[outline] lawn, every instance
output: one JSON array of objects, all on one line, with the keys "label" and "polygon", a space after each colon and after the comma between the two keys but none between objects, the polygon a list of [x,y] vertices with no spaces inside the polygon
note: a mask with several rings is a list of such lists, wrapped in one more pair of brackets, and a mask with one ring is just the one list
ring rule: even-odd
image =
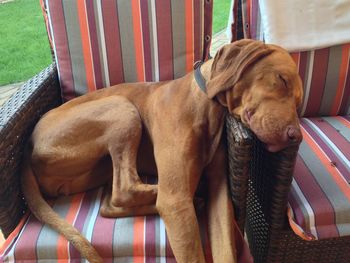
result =
[{"label": "lawn", "polygon": [[[51,54],[39,0],[16,0],[0,5],[0,86],[26,80],[33,76],[52,62]],[[213,35],[226,27],[229,14],[230,4],[230,0],[214,0],[213,27]]]},{"label": "lawn", "polygon": [[30,78],[52,62],[52,60],[46,31],[39,0],[14,0],[16,1],[0,4],[0,86],[11,83],[23,81]]},{"label": "lawn", "polygon": [[229,16],[230,11],[230,7],[231,1],[229,0],[214,0],[213,20],[213,34],[214,34],[221,31],[226,28]]}]

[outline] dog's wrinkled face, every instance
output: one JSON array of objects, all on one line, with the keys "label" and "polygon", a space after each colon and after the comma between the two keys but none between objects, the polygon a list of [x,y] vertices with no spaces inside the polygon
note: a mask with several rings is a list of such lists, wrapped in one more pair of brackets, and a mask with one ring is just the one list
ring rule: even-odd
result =
[{"label": "dog's wrinkled face", "polygon": [[[297,111],[297,107],[301,104],[303,94],[302,83],[297,71],[296,65],[290,55],[283,49],[277,46],[271,45],[266,45],[256,41],[248,40],[243,40],[226,46],[226,56],[224,53],[216,57],[214,61],[216,68],[216,72],[212,73],[213,79],[218,78],[216,82],[225,87],[223,91],[215,92],[216,96],[220,103],[228,107],[230,113],[240,118],[244,124],[246,124],[265,145],[267,150],[273,152],[279,151],[291,145],[299,144],[302,140],[302,136],[299,125]],[[231,67],[235,69],[231,74],[236,74],[236,76],[231,78],[227,76],[230,66],[228,65],[223,69],[217,70],[220,65],[220,59],[225,59],[230,52],[230,45],[232,45],[232,49],[236,49],[237,44],[242,46],[240,54],[235,56],[232,63],[242,63],[241,67],[234,65]],[[226,75],[224,81],[220,82],[220,71]],[[245,52],[244,45],[251,45]],[[245,57],[244,53],[249,53]],[[242,59],[237,59],[240,55]],[[243,62],[241,60],[247,60]]]},{"label": "dog's wrinkled face", "polygon": [[236,85],[242,85],[241,89],[245,89],[242,93],[241,105],[233,108],[233,113],[241,117],[242,122],[249,126],[259,139],[266,144],[267,150],[274,152],[278,151],[290,145],[296,144],[300,143],[302,137],[298,122],[297,107],[301,104],[303,91],[302,84],[295,65],[288,53],[281,49],[276,50],[253,65],[243,75],[241,80]]}]

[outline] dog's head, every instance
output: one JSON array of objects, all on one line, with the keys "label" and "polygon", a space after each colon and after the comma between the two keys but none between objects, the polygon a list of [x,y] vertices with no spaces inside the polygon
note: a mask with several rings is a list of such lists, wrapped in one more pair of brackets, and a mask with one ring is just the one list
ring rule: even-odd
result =
[{"label": "dog's head", "polygon": [[302,83],[297,71],[296,65],[288,52],[278,46],[265,44],[261,42],[252,40],[241,40],[225,46],[219,50],[214,59],[211,70],[211,76],[207,86],[207,91],[210,98],[216,97],[219,102],[228,108],[230,113],[240,118],[243,123],[247,125],[266,146],[267,150],[274,152],[278,151],[290,145],[301,143],[302,137],[299,125],[297,111],[297,107],[301,104],[303,94]]}]

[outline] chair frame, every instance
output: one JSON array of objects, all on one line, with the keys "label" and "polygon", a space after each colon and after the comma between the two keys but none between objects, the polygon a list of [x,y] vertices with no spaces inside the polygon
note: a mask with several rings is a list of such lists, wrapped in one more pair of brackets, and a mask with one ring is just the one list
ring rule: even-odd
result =
[{"label": "chair frame", "polygon": [[[296,263],[304,262],[309,263],[342,263],[349,262],[350,254],[350,236],[320,240],[306,241],[294,233],[290,227],[287,216],[288,196],[290,192],[294,169],[295,164],[298,151],[298,147],[291,147],[277,153],[271,153],[266,151],[263,144],[254,136],[252,136],[251,143],[251,159],[249,171],[249,177],[245,179],[241,178],[240,182],[247,182],[247,185],[234,187],[239,190],[231,195],[237,196],[234,200],[246,202],[243,204],[236,204],[236,206],[245,211],[240,211],[237,218],[238,222],[245,222],[245,228],[251,252],[256,263],[264,262],[273,263],[277,262]],[[236,19],[234,40],[238,40],[244,38],[243,31],[243,26],[242,13],[242,0],[238,0],[234,10]],[[246,218],[240,218],[240,216],[246,216]]]}]

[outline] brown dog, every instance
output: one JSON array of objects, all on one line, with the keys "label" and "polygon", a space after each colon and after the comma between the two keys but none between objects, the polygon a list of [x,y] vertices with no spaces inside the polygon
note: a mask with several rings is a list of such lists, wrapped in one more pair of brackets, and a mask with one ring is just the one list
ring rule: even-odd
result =
[{"label": "brown dog", "polygon": [[[101,208],[101,215],[112,217],[154,213],[159,212],[165,223],[171,246],[177,261],[181,263],[205,262],[193,201],[199,178],[204,174],[209,182],[208,205],[209,235],[214,262],[237,262],[234,239],[233,210],[227,189],[226,158],[222,137],[226,108],[229,113],[241,118],[266,145],[268,150],[277,151],[291,144],[299,143],[301,139],[296,109],[302,98],[302,86],[295,64],[287,52],[279,47],[250,40],[243,40],[224,46],[212,60],[207,62],[201,67],[202,74],[207,81],[207,95],[199,89],[192,73],[171,82],[122,84],[79,97],[47,113],[38,123],[34,130],[25,160],[22,178],[22,189],[30,209],[37,218],[51,226],[66,237],[91,262],[103,262],[87,240],[82,237],[77,230],[56,215],[43,199],[40,192],[53,196],[76,193],[107,184],[109,191]],[[158,186],[141,183],[138,173],[158,174]]]}]

